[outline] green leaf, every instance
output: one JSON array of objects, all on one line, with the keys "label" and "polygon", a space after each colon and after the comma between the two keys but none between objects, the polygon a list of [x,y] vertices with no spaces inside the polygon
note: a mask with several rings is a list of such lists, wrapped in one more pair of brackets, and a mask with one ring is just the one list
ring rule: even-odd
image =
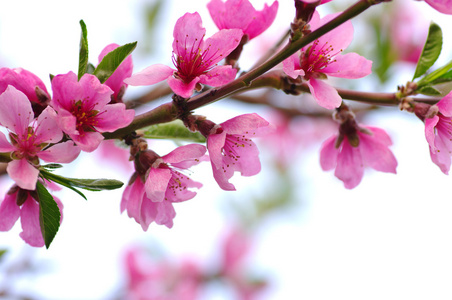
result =
[{"label": "green leaf", "polygon": [[88,61],[88,57],[89,53],[88,49],[87,30],[86,25],[83,20],[80,20],[80,24],[82,32],[81,33],[80,43],[79,58],[78,79],[79,80],[87,71]]},{"label": "green leaf", "polygon": [[59,208],[57,204],[50,193],[46,189],[43,184],[38,181],[37,183],[36,190],[38,195],[39,203],[39,211],[40,225],[43,237],[45,242],[46,248],[50,248],[49,247],[59,229],[61,216]]},{"label": "green leaf", "polygon": [[437,96],[441,95],[441,92],[436,89],[432,86],[431,86],[427,85],[429,86],[424,86],[420,88],[416,89],[416,93],[431,96]]},{"label": "green leaf", "polygon": [[109,190],[117,189],[123,186],[123,183],[120,181],[112,179],[83,179],[69,178],[51,173],[41,168],[40,171],[41,175],[45,178],[67,187],[75,191],[79,194],[86,199],[86,197],[79,191],[75,188],[81,188],[92,191]]},{"label": "green leaf", "polygon": [[198,132],[192,132],[186,128],[182,121],[176,120],[168,123],[159,124],[150,126],[144,129],[144,137],[150,139],[167,139],[183,141],[188,141],[201,143],[205,143],[206,140],[204,136]]},{"label": "green leaf", "polygon": [[42,165],[41,167],[48,169],[57,169],[63,167],[61,164],[51,163],[50,164]]},{"label": "green leaf", "polygon": [[438,58],[440,54],[442,46],[442,31],[440,27],[435,23],[431,22],[427,39],[420,57],[416,67],[415,73],[413,79],[417,78],[424,74],[434,64]]},{"label": "green leaf", "polygon": [[452,81],[452,61],[449,62],[449,63],[444,66],[439,68],[436,70],[425,76],[416,83],[418,87],[421,87],[427,85],[433,85],[446,82]]},{"label": "green leaf", "polygon": [[102,60],[96,68],[93,73],[103,84],[113,73],[125,58],[132,53],[136,46],[137,42],[132,43],[126,44],[117,48],[105,55]]},{"label": "green leaf", "polygon": [[6,254],[8,250],[4,249],[0,249],[0,260],[3,256],[4,255]]}]

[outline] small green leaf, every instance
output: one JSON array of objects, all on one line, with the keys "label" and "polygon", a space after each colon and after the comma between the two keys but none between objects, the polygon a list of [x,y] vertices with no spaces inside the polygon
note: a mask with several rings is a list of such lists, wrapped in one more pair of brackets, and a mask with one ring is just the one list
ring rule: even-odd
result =
[{"label": "small green leaf", "polygon": [[198,132],[192,132],[186,128],[182,121],[176,120],[168,123],[159,124],[150,126],[144,129],[144,137],[150,139],[167,139],[183,141],[188,141],[201,143],[205,143],[206,140],[204,136]]},{"label": "small green leaf", "polygon": [[439,68],[428,74],[421,79],[417,82],[416,83],[419,87],[427,85],[433,85],[446,82],[452,81],[452,61],[449,62],[449,63],[444,66]]},{"label": "small green leaf", "polygon": [[93,73],[99,80],[103,84],[113,73],[125,58],[132,53],[136,46],[137,42],[132,43],[126,44],[117,48],[105,55],[102,60],[96,68]]},{"label": "small green leaf", "polygon": [[38,195],[39,203],[39,211],[40,225],[43,237],[45,242],[46,248],[50,248],[49,247],[59,229],[61,216],[59,208],[57,204],[50,193],[46,189],[43,184],[38,181],[37,183],[36,190]]},{"label": "small green leaf", "polygon": [[427,39],[420,57],[416,67],[415,73],[413,79],[417,78],[424,74],[434,64],[438,58],[441,52],[442,44],[442,31],[440,27],[435,23],[431,22]]},{"label": "small green leaf", "polygon": [[57,175],[46,170],[41,168],[39,173],[45,178],[72,189],[83,196],[86,200],[86,197],[82,193],[74,188],[81,188],[92,191],[109,190],[117,189],[123,186],[123,183],[120,181],[112,179],[84,179],[68,178],[63,176]]},{"label": "small green leaf", "polygon": [[441,95],[441,92],[440,92],[432,86],[423,86],[423,87],[416,89],[416,93],[431,96],[437,96]]},{"label": "small green leaf", "polygon": [[83,20],[80,20],[80,24],[82,32],[81,33],[80,43],[79,58],[78,78],[80,81],[80,79],[87,71],[88,61],[88,57],[89,53],[88,49],[87,30],[86,25]]},{"label": "small green leaf", "polygon": [[63,167],[61,164],[51,163],[50,164],[42,165],[41,167],[48,169],[57,169]]}]

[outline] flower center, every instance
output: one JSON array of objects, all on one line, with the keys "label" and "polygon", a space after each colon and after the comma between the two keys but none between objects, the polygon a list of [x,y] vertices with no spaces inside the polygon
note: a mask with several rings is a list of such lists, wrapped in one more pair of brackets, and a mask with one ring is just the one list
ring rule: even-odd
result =
[{"label": "flower center", "polygon": [[172,60],[177,70],[175,74],[176,76],[186,83],[190,82],[195,78],[210,70],[214,66],[213,61],[219,50],[215,51],[210,51],[211,44],[203,50],[201,49],[203,38],[200,40],[196,38],[192,45],[187,45],[188,35],[186,35],[186,39],[182,43],[178,40],[175,41],[177,45],[177,55],[173,50]]},{"label": "flower center", "polygon": [[319,45],[319,40],[315,40],[309,48],[300,56],[300,63],[301,69],[305,70],[305,76],[309,78],[313,73],[319,72],[330,64],[336,61],[334,57],[339,54],[343,50],[335,51],[332,45],[327,42],[322,45]]},{"label": "flower center", "polygon": [[96,131],[94,127],[98,124],[98,118],[99,111],[93,109],[94,107],[93,105],[89,105],[85,102],[79,99],[76,103],[75,100],[70,111],[76,119],[76,129],[81,135],[87,131]]}]

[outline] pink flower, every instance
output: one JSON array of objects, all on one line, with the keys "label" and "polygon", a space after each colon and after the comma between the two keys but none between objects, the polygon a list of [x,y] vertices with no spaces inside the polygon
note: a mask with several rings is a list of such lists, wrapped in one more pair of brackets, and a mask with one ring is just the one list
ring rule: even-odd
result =
[{"label": "pink flower", "polygon": [[237,71],[229,65],[225,66],[217,66],[217,64],[237,47],[243,35],[242,31],[238,29],[221,30],[208,39],[204,41],[204,38],[206,30],[202,27],[202,22],[201,18],[197,12],[192,14],[187,13],[177,20],[173,34],[174,38],[173,45],[173,61],[176,69],[160,64],[152,65],[126,79],[124,82],[131,85],[149,85],[157,83],[166,79],[173,92],[184,98],[189,98],[200,83],[212,86],[219,86],[228,83],[234,79]]},{"label": "pink flower", "polygon": [[126,299],[131,300],[193,300],[198,299],[199,293],[203,280],[201,270],[198,264],[188,259],[178,262],[162,260],[157,261],[151,259],[143,249],[139,248],[131,248],[126,251],[125,258],[125,264],[128,280],[128,284],[126,294]]},{"label": "pink flower", "polygon": [[27,96],[28,100],[32,102],[32,106],[36,116],[40,114],[47,105],[50,97],[47,91],[44,83],[34,74],[28,71],[21,68],[16,68],[12,69],[6,68],[0,68],[0,94],[4,92],[9,85],[14,86],[18,90],[22,92]]},{"label": "pink flower", "polygon": [[[287,59],[283,61],[283,69],[286,74],[292,78],[296,79],[300,76],[306,81],[311,93],[319,105],[328,109],[332,109],[340,106],[342,100],[335,88],[322,81],[329,76],[352,79],[360,78],[370,74],[372,62],[355,53],[350,53],[343,55],[340,53],[351,43],[353,36],[353,26],[350,20],[329,32],[305,47],[302,48],[300,52],[294,54]],[[310,22],[311,30],[315,30],[334,18],[339,14],[331,14],[321,19],[316,11]]]},{"label": "pink flower", "polygon": [[[31,105],[26,95],[12,86],[8,86],[5,92],[0,95],[0,125],[4,126],[9,131],[10,143],[4,134],[0,132],[0,152],[11,152],[12,161],[8,163],[7,170],[8,174],[16,183],[19,187],[29,190],[35,190],[39,172],[37,168],[39,164],[39,158],[49,162],[66,163],[73,161],[78,155],[80,151],[71,141],[57,143],[62,139],[63,135],[56,122],[56,114],[52,108],[48,107],[41,113],[37,119],[33,120],[33,113]],[[49,144],[55,144],[49,147]]]},{"label": "pink flower", "polygon": [[452,1],[450,0],[425,0],[425,2],[438,11],[445,14],[452,14]]},{"label": "pink flower", "polygon": [[52,81],[53,96],[51,104],[58,114],[57,120],[60,127],[83,151],[90,152],[96,149],[103,139],[102,132],[112,132],[130,124],[134,117],[134,110],[126,110],[124,103],[107,104],[111,101],[112,90],[108,86],[101,84],[95,76],[90,74],[84,74],[78,82],[76,73],[70,72],[69,73],[55,76]]},{"label": "pink flower", "polygon": [[221,0],[212,0],[206,5],[214,22],[219,29],[241,29],[244,35],[248,35],[248,40],[250,40],[264,32],[274,21],[278,8],[278,2],[274,1],[270,8],[266,3],[261,11],[257,11],[248,0],[228,0],[224,2]]},{"label": "pink flower", "polygon": [[417,63],[422,52],[426,38],[428,33],[429,21],[416,6],[412,5],[410,0],[396,2],[393,12],[382,23],[389,25],[386,29],[390,36],[390,44],[393,52],[397,59],[403,61],[415,64]]},{"label": "pink flower", "polygon": [[451,164],[452,142],[452,92],[450,92],[435,105],[430,108],[435,112],[432,117],[425,117],[425,133],[426,139],[429,145],[431,157],[432,161],[437,165],[438,165],[443,173],[448,174]]},{"label": "pink flower", "polygon": [[209,152],[214,178],[222,189],[227,190],[235,190],[234,185],[228,182],[236,170],[240,172],[242,176],[252,176],[257,174],[261,171],[261,166],[259,158],[259,150],[251,138],[257,137],[271,132],[274,128],[265,120],[255,113],[238,116],[218,125],[208,121],[204,121],[205,127],[201,125],[200,132],[207,137],[207,148]]},{"label": "pink flower", "polygon": [[[384,130],[374,127],[363,127],[355,131],[351,130],[344,136],[339,136],[335,135],[326,140],[321,146],[320,159],[321,168],[325,171],[335,169],[335,176],[342,181],[347,189],[351,189],[357,186],[361,182],[363,175],[365,166],[368,166],[378,171],[385,172],[396,173],[397,162],[394,156],[388,147],[392,144],[391,139]],[[354,136],[355,141],[351,141],[351,136]]]},{"label": "pink flower", "polygon": [[[130,54],[118,67],[108,79],[103,83],[112,89],[113,93],[112,98],[112,103],[122,103],[122,97],[127,87],[127,83],[124,83],[124,79],[129,77],[132,75],[133,67],[132,57]],[[120,45],[116,44],[110,44],[105,47],[101,52],[98,58],[99,62],[100,63],[105,55],[117,48]]]},{"label": "pink flower", "polygon": [[160,225],[165,225],[170,229],[173,225],[173,219],[176,214],[172,203],[185,201],[193,198],[196,194],[191,188],[200,188],[202,184],[194,181],[180,171],[188,168],[199,163],[206,150],[204,146],[196,144],[182,146],[177,148],[165,156],[161,157],[151,150],[145,150],[138,154],[135,160],[136,172],[132,177],[131,182],[124,191],[121,203],[121,212],[127,210],[128,216],[134,218],[142,227],[146,231],[151,223],[155,222]]},{"label": "pink flower", "polygon": [[[34,247],[41,247],[45,245],[40,225],[39,214],[39,205],[38,200],[32,197],[36,194],[31,191],[22,189],[17,186],[13,186],[0,204],[0,231],[9,231],[20,217],[21,221],[22,231],[19,235],[25,242]],[[60,224],[62,220],[62,213],[63,205],[59,199],[55,197],[53,197],[59,208],[61,216]]]}]

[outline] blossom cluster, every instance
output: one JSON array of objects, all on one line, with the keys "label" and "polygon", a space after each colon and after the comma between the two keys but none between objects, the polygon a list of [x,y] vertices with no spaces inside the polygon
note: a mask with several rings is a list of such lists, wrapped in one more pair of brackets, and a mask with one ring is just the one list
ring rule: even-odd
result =
[{"label": "blossom cluster", "polygon": [[[200,14],[188,12],[178,19],[173,30],[172,57],[173,66],[153,64],[139,72],[133,73],[132,57],[127,54],[106,78],[100,78],[83,65],[86,72],[59,74],[51,78],[51,94],[44,82],[31,72],[20,68],[0,68],[0,159],[7,164],[6,171],[14,183],[0,204],[0,231],[10,230],[20,216],[23,230],[21,237],[30,245],[39,247],[45,244],[39,212],[42,208],[36,186],[43,185],[53,189],[54,181],[73,188],[69,179],[55,181],[41,161],[49,163],[50,168],[74,161],[82,151],[91,153],[100,147],[108,134],[127,127],[134,121],[135,111],[127,108],[122,99],[128,86],[146,86],[165,81],[174,94],[170,114],[165,120],[181,119],[188,130],[200,133],[205,139],[205,143],[184,144],[162,156],[148,148],[148,141],[133,128],[119,137],[130,147],[130,158],[135,168],[122,195],[120,210],[136,221],[146,232],[152,222],[172,228],[176,212],[172,204],[192,199],[202,184],[191,179],[187,170],[204,161],[210,161],[213,177],[221,189],[228,191],[236,190],[230,181],[236,172],[244,176],[254,176],[261,171],[258,148],[253,139],[266,136],[276,128],[256,113],[246,113],[217,124],[204,116],[194,115],[189,107],[204,90],[210,87],[219,88],[237,83],[236,90],[224,92],[217,97],[223,97],[253,84],[253,80],[237,80],[239,68],[237,62],[245,45],[267,30],[275,20],[278,10],[278,1],[264,5],[263,10],[256,10],[248,0],[211,0],[206,6],[219,31],[207,38]],[[372,61],[355,52],[343,53],[353,40],[354,30],[352,22],[347,20],[286,55],[278,69],[278,81],[288,94],[298,94],[300,90],[309,91],[320,110],[333,112],[338,125],[335,134],[322,143],[320,154],[320,165],[323,170],[335,170],[334,174],[348,189],[355,188],[362,180],[365,166],[383,172],[396,173],[397,161],[390,148],[393,141],[383,129],[361,124],[336,88],[331,85],[330,78],[357,79],[372,74]],[[451,92],[435,105],[407,101],[409,93],[401,94],[407,110],[413,112],[425,123],[425,133],[432,159],[446,175],[451,166],[452,98]],[[321,31],[339,17],[341,13],[330,14],[322,17],[315,7],[332,0],[295,0],[296,16],[291,26],[289,46],[313,32]],[[441,13],[452,14],[450,1],[425,1]],[[99,64],[118,48],[117,44],[110,44],[99,54]],[[54,196],[54,201],[61,213],[63,203]],[[215,97],[217,89],[203,95]],[[423,55],[418,50],[416,56]]]}]

